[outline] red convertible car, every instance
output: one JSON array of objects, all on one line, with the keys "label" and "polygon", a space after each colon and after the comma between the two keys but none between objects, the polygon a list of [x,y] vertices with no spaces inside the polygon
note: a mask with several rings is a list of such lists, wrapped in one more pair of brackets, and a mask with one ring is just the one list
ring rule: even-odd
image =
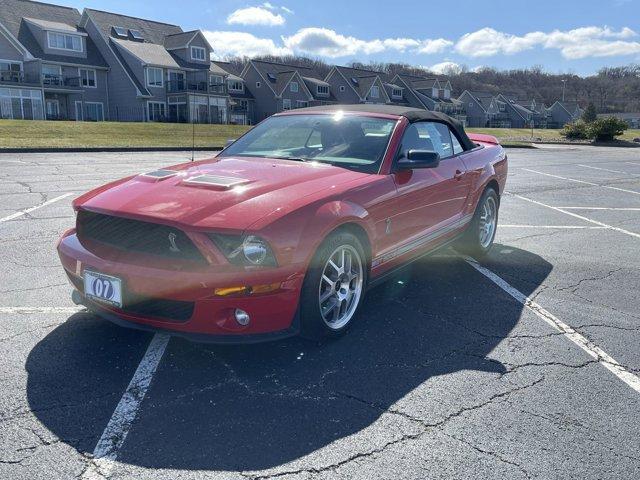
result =
[{"label": "red convertible car", "polygon": [[459,123],[440,113],[398,106],[340,105],[298,109],[278,114],[263,121],[211,159],[173,166],[121,179],[84,194],[75,200],[76,226],[63,234],[58,246],[60,260],[74,288],[72,299],[100,316],[125,326],[167,332],[197,340],[220,342],[251,342],[298,334],[316,338],[341,334],[352,324],[367,289],[398,267],[454,241],[458,248],[477,258],[490,250],[496,231],[499,204],[507,176],[507,156],[494,137],[466,134]]}]

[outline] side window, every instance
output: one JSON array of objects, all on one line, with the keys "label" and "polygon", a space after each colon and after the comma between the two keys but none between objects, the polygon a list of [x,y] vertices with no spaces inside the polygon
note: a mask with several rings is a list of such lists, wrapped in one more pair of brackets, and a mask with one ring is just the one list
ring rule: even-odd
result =
[{"label": "side window", "polygon": [[[452,156],[454,153],[454,145],[452,141],[452,136],[447,126],[443,124],[435,122],[416,122],[408,126],[402,139],[401,149],[402,155],[405,156],[407,151],[413,149],[434,151],[438,153],[442,159]],[[462,149],[456,138],[455,140],[458,148]]]},{"label": "side window", "polygon": [[459,141],[453,132],[451,132],[451,136],[453,149],[453,154],[456,155],[463,152],[464,150],[459,142]]}]

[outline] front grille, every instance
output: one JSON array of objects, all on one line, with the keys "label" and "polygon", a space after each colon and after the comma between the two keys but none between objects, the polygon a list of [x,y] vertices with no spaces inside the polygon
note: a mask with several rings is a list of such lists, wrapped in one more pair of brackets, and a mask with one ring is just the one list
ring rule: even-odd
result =
[{"label": "front grille", "polygon": [[183,231],[169,226],[80,210],[77,217],[77,237],[86,249],[91,250],[90,241],[96,242],[129,252],[137,252],[159,256],[171,259],[178,259],[199,262],[205,262],[204,258],[198,249]]}]

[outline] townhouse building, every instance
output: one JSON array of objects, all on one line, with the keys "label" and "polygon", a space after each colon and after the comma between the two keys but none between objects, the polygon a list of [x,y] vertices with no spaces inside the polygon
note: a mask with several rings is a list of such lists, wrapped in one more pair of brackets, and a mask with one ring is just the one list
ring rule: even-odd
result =
[{"label": "townhouse building", "polygon": [[93,120],[104,120],[106,107],[109,101],[108,88],[109,66],[86,30],[79,26],[80,12],[73,8],[21,0],[0,0],[0,118],[8,119]]},{"label": "townhouse building", "polygon": [[468,127],[481,128],[488,126],[488,109],[495,95],[487,92],[480,92],[465,90],[458,98],[465,111],[466,119],[466,124]]},{"label": "townhouse building", "polygon": [[80,20],[80,27],[86,30],[110,66],[109,77],[109,119],[123,121],[161,121],[207,123],[227,123],[228,98],[226,85],[217,66],[211,63],[210,58],[213,49],[200,30],[184,32],[180,26],[92,9],[85,9]]},{"label": "townhouse building", "polygon": [[312,68],[268,61],[249,60],[240,75],[254,98],[254,113],[255,121],[260,121],[275,113],[296,108],[336,103],[336,99],[332,93],[330,84],[322,78],[320,74]]},{"label": "townhouse building", "polygon": [[[447,80],[440,80],[431,77],[405,74],[397,74],[391,80],[391,84],[395,85],[399,85],[403,93],[402,100],[406,101],[409,106],[442,112],[456,119],[465,125],[467,121],[465,109],[463,103],[458,99],[452,98],[452,88],[451,83]],[[397,99],[392,99],[393,103],[397,103]]]},{"label": "townhouse building", "polygon": [[336,98],[337,103],[352,104],[362,103],[381,104],[391,103],[391,99],[388,92],[391,85],[386,88],[383,79],[386,79],[386,74],[370,70],[340,66],[333,66],[324,79],[329,85],[330,90]]}]

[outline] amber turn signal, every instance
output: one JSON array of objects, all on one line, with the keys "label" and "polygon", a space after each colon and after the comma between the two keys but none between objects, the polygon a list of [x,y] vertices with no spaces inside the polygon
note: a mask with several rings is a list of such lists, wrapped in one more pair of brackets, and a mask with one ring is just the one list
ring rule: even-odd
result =
[{"label": "amber turn signal", "polygon": [[217,288],[214,291],[214,295],[218,296],[239,295],[245,295],[260,294],[269,293],[275,291],[279,289],[281,285],[280,283],[274,283],[270,284],[251,286],[240,286]]}]

